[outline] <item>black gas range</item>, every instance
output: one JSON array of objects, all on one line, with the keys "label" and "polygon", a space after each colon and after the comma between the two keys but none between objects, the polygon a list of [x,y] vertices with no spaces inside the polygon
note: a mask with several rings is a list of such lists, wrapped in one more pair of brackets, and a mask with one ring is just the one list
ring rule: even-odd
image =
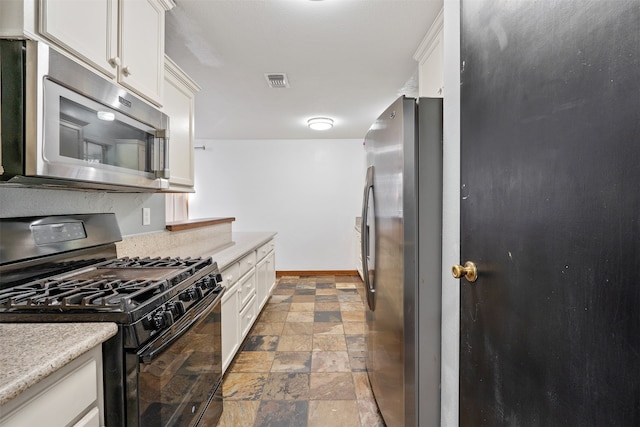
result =
[{"label": "black gas range", "polygon": [[122,239],[114,214],[92,214],[0,219],[0,322],[114,322],[118,324],[118,334],[103,345],[105,420],[107,426],[195,426],[207,410],[207,419],[216,419],[211,413],[221,413],[221,365],[220,300],[225,289],[220,284],[222,280],[216,263],[210,258],[162,258],[116,257],[115,242]]}]

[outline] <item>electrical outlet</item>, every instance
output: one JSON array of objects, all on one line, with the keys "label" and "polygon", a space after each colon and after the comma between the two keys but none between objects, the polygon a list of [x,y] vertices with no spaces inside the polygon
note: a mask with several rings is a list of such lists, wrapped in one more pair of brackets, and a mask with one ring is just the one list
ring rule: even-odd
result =
[{"label": "electrical outlet", "polygon": [[150,225],[151,221],[151,215],[150,208],[142,208],[142,225]]}]

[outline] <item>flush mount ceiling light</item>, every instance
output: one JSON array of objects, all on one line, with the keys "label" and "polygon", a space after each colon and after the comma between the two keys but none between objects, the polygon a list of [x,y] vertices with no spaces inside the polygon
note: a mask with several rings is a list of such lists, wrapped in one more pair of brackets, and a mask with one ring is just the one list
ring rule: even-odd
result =
[{"label": "flush mount ceiling light", "polygon": [[319,117],[315,118],[312,118],[307,121],[309,128],[316,130],[327,130],[332,128],[334,123],[333,119],[325,117]]}]

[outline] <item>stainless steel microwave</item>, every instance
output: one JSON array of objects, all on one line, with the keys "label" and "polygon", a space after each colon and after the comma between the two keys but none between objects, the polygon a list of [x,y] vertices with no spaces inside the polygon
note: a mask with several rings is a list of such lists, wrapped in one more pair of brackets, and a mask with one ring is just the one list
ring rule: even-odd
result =
[{"label": "stainless steel microwave", "polygon": [[121,87],[91,71],[41,42],[22,40],[0,40],[0,137],[2,174],[0,180],[4,182],[33,186],[49,186],[131,192],[164,190],[169,187],[169,165],[168,154],[169,118],[161,111],[131,94]]}]

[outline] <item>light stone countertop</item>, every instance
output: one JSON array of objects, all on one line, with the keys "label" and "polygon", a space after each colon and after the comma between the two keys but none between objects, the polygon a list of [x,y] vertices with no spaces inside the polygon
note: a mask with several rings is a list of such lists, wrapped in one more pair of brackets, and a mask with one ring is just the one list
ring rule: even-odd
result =
[{"label": "light stone countertop", "polygon": [[233,232],[231,236],[231,241],[226,243],[221,244],[214,239],[208,240],[204,239],[196,240],[191,243],[184,243],[175,247],[170,251],[164,251],[161,255],[185,257],[211,257],[217,263],[219,270],[223,270],[229,265],[243,257],[248,252],[255,249],[268,242],[276,236],[277,232]]},{"label": "light stone countertop", "polygon": [[222,271],[229,265],[243,257],[248,252],[255,249],[271,240],[277,234],[274,232],[234,232],[232,236],[232,242],[215,249],[215,252],[209,254],[217,264],[219,269]]},{"label": "light stone countertop", "polygon": [[0,405],[4,404],[92,348],[99,345],[117,333],[117,324],[111,323],[0,323],[0,334],[2,345],[0,352]]}]

